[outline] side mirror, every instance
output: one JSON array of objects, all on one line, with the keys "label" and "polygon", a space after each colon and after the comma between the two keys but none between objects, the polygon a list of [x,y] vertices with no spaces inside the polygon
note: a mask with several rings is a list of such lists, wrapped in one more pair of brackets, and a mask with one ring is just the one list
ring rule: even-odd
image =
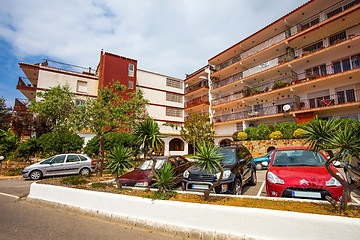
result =
[{"label": "side mirror", "polygon": [[333,164],[334,167],[340,167],[341,163],[340,161],[334,161]]},{"label": "side mirror", "polygon": [[263,161],[261,164],[262,166],[266,168],[267,166],[268,168],[268,164],[269,165],[267,161]]}]

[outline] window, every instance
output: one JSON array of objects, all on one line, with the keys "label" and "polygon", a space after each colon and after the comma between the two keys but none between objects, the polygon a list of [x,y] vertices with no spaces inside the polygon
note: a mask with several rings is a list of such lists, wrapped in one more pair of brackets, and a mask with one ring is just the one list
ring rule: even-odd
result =
[{"label": "window", "polygon": [[347,58],[333,62],[333,66],[334,72],[335,74],[353,69],[359,68],[360,66],[360,54],[358,54]]},{"label": "window", "polygon": [[341,32],[336,34],[329,37],[330,46],[331,45],[333,45],[345,40],[346,40],[346,32],[344,31]]},{"label": "window", "polygon": [[134,77],[134,64],[129,64],[128,75],[128,76],[133,77]]},{"label": "window", "polygon": [[335,15],[343,11],[342,8],[342,6],[338,8],[329,12],[328,14],[327,12],[327,18],[330,18]]},{"label": "window", "polygon": [[128,89],[134,89],[134,82],[133,81],[129,81],[128,85]]},{"label": "window", "polygon": [[168,101],[182,103],[182,96],[178,94],[170,93],[167,92],[166,95],[166,101]]},{"label": "window", "polygon": [[302,25],[301,24],[301,29],[304,30],[310,27],[315,25],[315,24],[319,23],[319,18],[317,18],[313,20]]},{"label": "window", "polygon": [[56,163],[63,163],[65,159],[66,155],[59,155],[61,156],[57,156],[52,159],[51,163],[55,164]]},{"label": "window", "polygon": [[352,68],[355,69],[360,67],[360,54],[352,56],[351,55],[351,60]]},{"label": "window", "polygon": [[239,131],[243,131],[243,123],[241,122],[237,123],[236,124],[236,130]]},{"label": "window", "polygon": [[78,106],[79,107],[84,105],[84,101],[82,100],[76,100],[75,102],[76,106]]},{"label": "window", "polygon": [[178,117],[182,117],[182,111],[179,109],[167,107],[166,110],[166,116]]},{"label": "window", "polygon": [[314,68],[307,69],[305,70],[306,74],[306,76],[310,78],[311,79],[313,79],[320,75],[323,76],[327,74],[327,69],[325,64],[322,65],[313,67]]},{"label": "window", "polygon": [[349,8],[355,5],[360,3],[360,0],[356,0],[354,1],[349,3],[345,5],[344,6],[344,11]]},{"label": "window", "polygon": [[177,138],[173,139],[169,142],[169,151],[184,151],[184,142],[181,140]]},{"label": "window", "polygon": [[309,46],[303,48],[303,52],[308,51],[310,52],[317,51],[324,47],[323,45],[323,41],[320,41],[316,43]]},{"label": "window", "polygon": [[182,85],[180,80],[173,79],[169,78],[167,78],[166,81],[166,86],[168,86],[176,88],[182,89]]},{"label": "window", "polygon": [[87,158],[81,155],[78,155],[82,162],[83,161],[87,161]]},{"label": "window", "polygon": [[79,160],[80,159],[76,156],[78,155],[68,155],[67,160],[67,162],[78,162]]},{"label": "window", "polygon": [[80,81],[80,79],[77,83],[77,92],[82,92],[86,93],[87,91],[87,82],[83,81]]}]

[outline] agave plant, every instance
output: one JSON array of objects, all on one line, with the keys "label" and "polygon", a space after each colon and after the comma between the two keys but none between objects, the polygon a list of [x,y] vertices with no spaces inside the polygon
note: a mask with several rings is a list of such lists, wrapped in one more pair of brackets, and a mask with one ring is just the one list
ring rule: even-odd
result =
[{"label": "agave plant", "polygon": [[216,187],[220,185],[223,177],[223,169],[220,163],[222,160],[223,155],[218,153],[219,149],[219,148],[210,143],[204,143],[202,144],[198,144],[198,150],[194,158],[196,160],[195,163],[202,171],[206,171],[212,174],[216,174],[216,173],[220,172],[220,177],[219,177],[217,182],[204,191],[204,198],[206,202],[209,198],[210,192]]},{"label": "agave plant", "polygon": [[162,169],[158,171],[157,172],[158,179],[154,178],[155,181],[154,185],[158,186],[160,193],[161,191],[164,195],[167,192],[172,190],[175,185],[175,184],[174,180],[176,179],[174,170],[172,168],[171,163],[167,162]]},{"label": "agave plant", "polygon": [[119,180],[119,175],[123,175],[126,171],[128,169],[132,167],[133,165],[132,159],[134,155],[133,151],[130,149],[122,145],[118,145],[120,146],[115,147],[113,151],[108,155],[107,160],[108,160],[107,167],[112,170],[112,172],[114,175],[116,184],[119,189],[122,189],[122,185],[120,181]]}]

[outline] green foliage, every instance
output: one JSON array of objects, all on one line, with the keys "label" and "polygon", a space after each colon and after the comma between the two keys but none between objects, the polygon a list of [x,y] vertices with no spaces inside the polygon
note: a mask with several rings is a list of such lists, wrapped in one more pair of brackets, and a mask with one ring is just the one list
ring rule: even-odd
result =
[{"label": "green foliage", "polygon": [[306,136],[306,131],[301,128],[298,128],[298,129],[294,131],[293,136],[294,138],[298,139],[305,138]]},{"label": "green foliage", "polygon": [[275,140],[283,138],[283,136],[281,132],[279,131],[274,131],[276,132],[272,132],[269,137],[271,138],[269,139],[274,139]]},{"label": "green foliage", "polygon": [[254,127],[250,127],[245,129],[245,133],[247,134],[249,140],[259,140],[258,131],[258,129]]},{"label": "green foliage", "polygon": [[247,139],[248,137],[248,135],[244,132],[235,132],[233,135],[233,140],[236,141],[243,141]]},{"label": "green foliage", "polygon": [[135,135],[136,139],[136,143],[143,149],[144,153],[148,153],[148,155],[151,155],[153,151],[160,148],[160,147],[163,143],[161,139],[160,130],[160,129],[156,121],[149,117],[148,117],[143,121],[141,121],[136,124],[133,130],[133,134]]},{"label": "green foliage", "polygon": [[87,178],[90,176],[78,175],[71,175],[73,176],[69,176],[62,178],[60,182],[63,184],[75,185],[79,185],[87,183],[86,177]]},{"label": "green foliage", "polygon": [[37,141],[37,138],[33,137],[25,141],[18,146],[17,151],[17,155],[20,157],[24,157],[28,159],[29,159],[30,156],[32,156],[40,150],[40,146],[39,148]]},{"label": "green foliage", "polygon": [[118,145],[120,146],[115,147],[112,152],[108,154],[107,159],[108,160],[107,165],[108,168],[111,169],[113,174],[124,175],[122,174],[126,173],[126,169],[130,169],[133,165],[132,158],[133,160],[134,155],[132,150],[122,145]]},{"label": "green foliage", "polygon": [[281,132],[283,136],[281,137],[284,139],[292,139],[294,131],[298,128],[298,124],[295,122],[292,123],[288,122],[281,122],[283,123],[279,123],[274,126],[274,130],[276,131],[280,131]]},{"label": "green foliage", "polygon": [[7,108],[5,99],[2,96],[0,99],[0,129],[5,130],[6,130],[10,127],[11,117],[10,110],[11,109]]},{"label": "green foliage", "polygon": [[83,143],[83,139],[81,137],[74,133],[67,131],[55,131],[57,132],[52,132],[44,134],[40,137],[37,139],[37,143],[44,153],[61,154],[59,153],[75,152],[79,151],[82,147]]},{"label": "green foliage", "polygon": [[195,161],[195,163],[201,170],[206,171],[213,174],[217,173],[222,168],[220,164],[222,160],[222,154],[218,153],[219,149],[215,146],[211,144],[207,143],[203,143],[202,145],[198,143],[198,151],[194,157]]},{"label": "green foliage", "polygon": [[91,184],[91,187],[94,188],[106,188],[107,186],[111,186],[113,185],[105,182],[95,182]]},{"label": "green foliage", "polygon": [[[115,146],[122,145],[129,148],[136,149],[139,147],[136,143],[136,138],[133,134],[124,132],[109,132],[104,135],[105,141],[105,151],[108,152],[112,150]],[[94,157],[98,155],[99,151],[99,146],[100,142],[98,137],[94,136],[91,140],[88,141],[84,150],[87,155],[91,157]]]},{"label": "green foliage", "polygon": [[176,196],[177,193],[172,191],[164,192],[158,191],[154,191],[152,194],[151,198],[154,200],[167,200],[174,196]]},{"label": "green foliage", "polygon": [[174,180],[176,179],[174,170],[172,168],[171,163],[167,162],[161,170],[157,171],[157,174],[158,178],[154,178],[155,181],[154,185],[158,186],[160,192],[164,193],[168,192],[174,188],[175,184]]},{"label": "green foliage", "polygon": [[213,129],[214,127],[213,123],[208,122],[209,115],[207,114],[204,115],[199,113],[195,113],[190,116],[187,122],[184,123],[184,126],[181,126],[181,128],[180,133],[183,139],[189,144],[193,144],[196,143],[194,147],[199,144],[204,142],[207,143],[213,143],[214,141],[214,137],[215,133]]},{"label": "green foliage", "polygon": [[269,138],[269,136],[271,132],[270,127],[264,124],[260,124],[257,129],[258,129],[257,135],[260,141],[261,140],[268,140]]},{"label": "green foliage", "polygon": [[15,169],[8,169],[5,173],[4,175],[7,176],[17,176],[22,174],[22,172],[23,168],[17,168]]},{"label": "green foliage", "polygon": [[6,157],[10,156],[17,147],[19,142],[17,135],[11,132],[11,128],[10,128],[6,131],[0,128],[0,155]]}]

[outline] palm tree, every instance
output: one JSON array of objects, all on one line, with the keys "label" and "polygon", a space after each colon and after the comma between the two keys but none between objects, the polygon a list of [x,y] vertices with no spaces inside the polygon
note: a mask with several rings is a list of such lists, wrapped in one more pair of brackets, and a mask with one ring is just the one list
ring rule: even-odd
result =
[{"label": "palm tree", "polygon": [[154,179],[157,181],[153,184],[157,186],[158,186],[160,192],[161,192],[164,194],[169,191],[173,188],[175,184],[174,180],[176,179],[174,170],[172,168],[171,163],[167,162],[169,163],[165,164],[163,168],[157,172],[158,179]]},{"label": "palm tree", "polygon": [[[343,161],[348,154],[350,163],[353,155],[359,158],[360,146],[360,125],[357,121],[353,121],[344,119],[332,119],[328,121],[319,120],[317,116],[316,116],[314,121],[309,122],[304,128],[307,138],[305,143],[310,145],[308,147],[318,151],[322,150],[328,153],[330,158],[326,161],[325,166],[330,175],[340,182],[343,187],[343,193],[339,208],[340,213],[346,211],[347,204],[350,197],[350,193],[358,187],[360,187],[360,182],[349,184],[346,180],[342,178],[333,171],[330,166],[331,163],[337,160]],[[334,154],[335,150],[338,153]]]},{"label": "palm tree", "polygon": [[216,187],[220,185],[223,177],[223,169],[220,163],[222,160],[223,155],[218,153],[219,149],[219,148],[210,143],[205,143],[205,141],[202,145],[200,144],[197,145],[198,150],[193,158],[196,159],[195,164],[203,171],[210,172],[208,173],[214,174],[218,173],[220,170],[220,175],[217,182],[204,191],[204,199],[206,202],[209,198],[210,192]]},{"label": "palm tree", "polygon": [[119,180],[119,175],[124,175],[122,174],[126,173],[126,169],[132,168],[133,164],[134,163],[130,160],[134,157],[133,151],[130,149],[122,145],[118,145],[120,146],[115,147],[113,151],[108,155],[107,160],[108,160],[107,167],[111,169],[112,169],[112,173],[114,174],[116,184],[119,189],[122,189],[122,185],[120,181]]},{"label": "palm tree", "polygon": [[148,117],[143,122],[139,122],[139,123],[135,125],[134,130],[133,132],[136,137],[136,140],[139,145],[142,149],[145,155],[145,159],[148,155],[153,162],[152,163],[152,171],[153,175],[158,181],[158,176],[156,170],[155,171],[156,160],[154,155],[153,154],[155,149],[158,149],[162,144],[161,136],[160,135],[160,129],[157,123],[152,118]]}]

